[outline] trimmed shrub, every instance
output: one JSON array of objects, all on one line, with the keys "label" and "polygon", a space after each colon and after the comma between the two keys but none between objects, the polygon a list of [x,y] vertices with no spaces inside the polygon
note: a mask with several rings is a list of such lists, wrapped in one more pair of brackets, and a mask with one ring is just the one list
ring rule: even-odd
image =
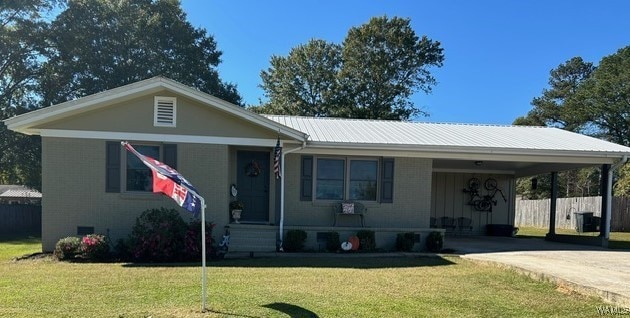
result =
[{"label": "trimmed shrub", "polygon": [[59,240],[56,244],[53,256],[59,260],[65,260],[74,259],[76,255],[81,254],[81,240],[77,237],[67,237]]},{"label": "trimmed shrub", "polygon": [[138,261],[161,262],[171,262],[183,260],[185,256],[184,252],[184,243],[188,227],[176,210],[161,208],[159,209],[152,209],[144,211],[137,219],[130,236],[129,243],[131,255],[133,259]]},{"label": "trimmed shrub", "polygon": [[302,230],[288,230],[285,236],[285,239],[283,243],[285,251],[290,252],[298,252],[304,250],[304,244],[306,240],[307,236],[306,232]]},{"label": "trimmed shrub", "polygon": [[326,243],[327,250],[331,252],[335,252],[339,250],[340,248],[340,243],[341,245],[339,233],[332,231],[334,232],[330,232],[330,234]]},{"label": "trimmed shrub", "polygon": [[415,243],[414,240],[414,233],[412,232],[407,232],[405,233],[401,233],[397,234],[396,245],[396,250],[399,251],[408,252],[412,250]]},{"label": "trimmed shrub", "polygon": [[436,231],[434,231],[429,233],[426,239],[426,245],[427,249],[431,252],[438,252],[442,250],[443,244],[443,237],[441,233]]},{"label": "trimmed shrub", "polygon": [[90,260],[102,260],[106,259],[109,255],[109,241],[104,235],[96,234],[91,234],[83,237],[81,241],[80,248],[83,257]]},{"label": "trimmed shrub", "polygon": [[[185,261],[200,261],[202,257],[202,240],[201,221],[195,220],[188,225],[184,240],[184,245],[183,256]],[[206,229],[206,257],[209,258],[213,255],[213,247],[212,230],[216,224],[206,222],[205,231]]]},{"label": "trimmed shrub", "polygon": [[375,232],[370,230],[361,230],[359,231],[358,231],[356,236],[359,238],[360,242],[359,246],[360,250],[365,251],[373,251],[376,249],[375,238]]}]

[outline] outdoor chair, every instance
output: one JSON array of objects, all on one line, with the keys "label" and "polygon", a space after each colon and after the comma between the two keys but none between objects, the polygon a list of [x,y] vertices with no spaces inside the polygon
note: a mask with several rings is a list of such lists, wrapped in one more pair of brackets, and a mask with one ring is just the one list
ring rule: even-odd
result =
[{"label": "outdoor chair", "polygon": [[361,227],[364,227],[364,215],[367,210],[364,205],[358,202],[352,201],[344,201],[333,205],[333,213],[334,221],[333,226],[336,226],[338,217],[340,216],[344,217],[351,216],[359,216],[361,223]]},{"label": "outdoor chair", "polygon": [[454,218],[444,216],[440,218],[440,227],[448,231],[449,230],[454,230],[456,227]]},{"label": "outdoor chair", "polygon": [[461,232],[465,230],[471,231],[471,233],[473,228],[472,223],[472,219],[464,217],[460,217],[458,218],[457,219],[457,229]]}]

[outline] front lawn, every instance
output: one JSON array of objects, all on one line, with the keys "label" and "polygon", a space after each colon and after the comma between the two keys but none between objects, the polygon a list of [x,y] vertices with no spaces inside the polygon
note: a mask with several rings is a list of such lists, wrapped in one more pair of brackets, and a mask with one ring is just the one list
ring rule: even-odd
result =
[{"label": "front lawn", "polygon": [[[609,242],[609,248],[614,249],[630,249],[630,233],[626,232],[611,232]],[[523,227],[519,227],[519,230],[516,237],[537,237],[544,238],[548,231],[548,228]],[[596,236],[600,234],[595,232],[582,233],[578,233],[573,229],[556,229],[557,234],[571,235],[592,236]]]},{"label": "front lawn", "polygon": [[[154,265],[75,263],[56,262],[49,259],[18,261],[6,260],[22,253],[23,249],[14,249],[15,253],[10,258],[5,248],[15,243],[0,242],[3,259],[0,263],[0,317],[289,317],[442,317],[446,316],[479,317],[531,316],[588,317],[596,315],[598,306],[604,305],[600,300],[559,291],[552,284],[535,281],[517,273],[494,266],[486,266],[455,257],[395,257],[375,258],[362,256],[347,258],[261,258],[228,260],[208,263],[208,307],[212,312],[200,314],[200,268],[198,264]],[[32,245],[28,251],[40,248]]]}]

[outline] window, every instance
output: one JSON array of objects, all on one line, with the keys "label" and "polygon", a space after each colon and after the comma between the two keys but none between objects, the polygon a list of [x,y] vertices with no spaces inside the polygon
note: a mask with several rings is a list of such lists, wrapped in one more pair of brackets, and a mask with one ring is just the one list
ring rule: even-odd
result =
[{"label": "window", "polygon": [[155,96],[154,101],[154,126],[159,127],[176,127],[176,97],[167,97]]},{"label": "window", "polygon": [[[143,162],[130,152],[126,152],[126,190],[128,191],[151,192],[153,188],[152,172]],[[160,146],[142,145],[132,145],[139,153],[159,160],[160,156]]]},{"label": "window", "polygon": [[374,160],[350,160],[350,168],[349,199],[354,200],[376,201],[377,195],[377,175],[378,163]]},{"label": "window", "polygon": [[378,160],[360,159],[340,159],[318,158],[316,164],[315,199],[320,200],[342,200],[347,199],[351,200],[372,201],[377,201]]},{"label": "window", "polygon": [[316,193],[316,199],[323,200],[341,200],[344,196],[344,186],[345,164],[345,160],[331,159],[317,159],[317,166]]}]

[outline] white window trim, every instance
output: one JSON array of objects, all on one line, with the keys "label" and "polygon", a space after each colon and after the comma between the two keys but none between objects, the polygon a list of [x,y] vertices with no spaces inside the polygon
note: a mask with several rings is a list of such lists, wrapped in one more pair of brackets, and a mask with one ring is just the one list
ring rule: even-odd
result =
[{"label": "white window trim", "polygon": [[[377,165],[376,178],[377,189],[376,190],[376,196],[375,200],[352,200],[352,201],[368,203],[375,203],[379,202],[379,196],[381,189],[380,175],[381,171],[381,158],[377,157],[369,157],[325,156],[314,156],[313,167],[313,178],[312,182],[313,196],[313,202],[336,202],[350,200],[350,161],[376,161]],[[331,199],[317,199],[317,179],[318,159],[344,160],[344,188],[343,197],[341,200]]]},{"label": "white window trim", "polygon": [[[177,97],[155,96],[154,99],[154,114],[153,112],[154,126],[157,127],[168,127],[175,128],[177,120]],[[172,123],[164,123],[158,122],[158,102],[161,101],[171,102],[173,105]]]}]

